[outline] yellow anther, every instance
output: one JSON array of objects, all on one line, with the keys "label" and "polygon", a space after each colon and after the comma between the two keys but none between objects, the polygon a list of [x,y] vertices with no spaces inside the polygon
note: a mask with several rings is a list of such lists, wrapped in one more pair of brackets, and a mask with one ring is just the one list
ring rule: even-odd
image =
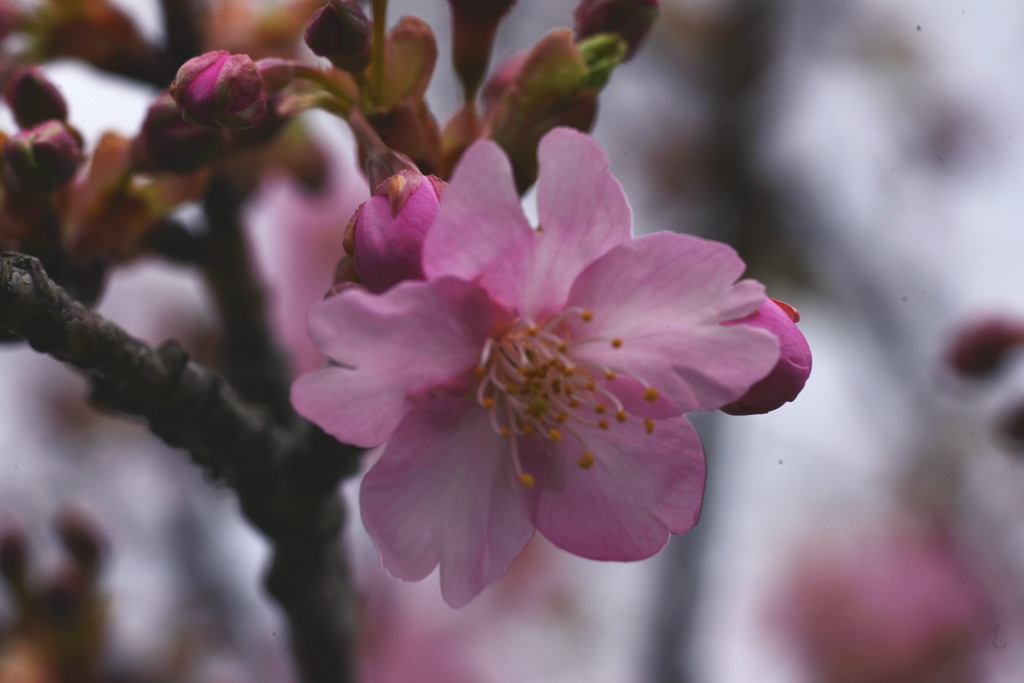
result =
[{"label": "yellow anther", "polygon": [[500,428],[499,432],[500,436],[504,438],[508,438],[509,437],[511,433],[509,427],[505,426],[504,426]]},{"label": "yellow anther", "polygon": [[561,431],[553,427],[548,430],[548,434],[551,439],[556,442],[561,440],[563,435],[562,435]]},{"label": "yellow anther", "polygon": [[536,324],[530,324],[527,331],[530,336],[537,336],[539,329]]},{"label": "yellow anther", "polygon": [[584,469],[588,469],[594,464],[594,460],[593,456],[589,451],[585,451],[577,461],[579,466]]},{"label": "yellow anther", "polygon": [[616,421],[623,422],[627,421],[627,413],[623,410],[619,410],[616,414]]},{"label": "yellow anther", "polygon": [[519,479],[522,484],[527,488],[531,489],[535,486],[535,481],[533,476],[527,473],[519,474]]},{"label": "yellow anther", "polygon": [[559,342],[556,346],[556,348],[559,352],[564,353],[568,351],[568,344],[563,341],[564,342]]},{"label": "yellow anther", "polygon": [[659,398],[659,393],[654,389],[650,387],[645,389],[643,396],[644,399],[649,402],[653,402]]},{"label": "yellow anther", "polygon": [[611,345],[612,347],[617,349],[622,347],[623,343],[623,341],[619,338],[613,338],[611,341]]},{"label": "yellow anther", "polygon": [[606,412],[607,408],[606,404],[599,403],[595,405],[595,412],[599,414],[602,414]]},{"label": "yellow anther", "polygon": [[593,317],[593,313],[585,308],[581,313],[581,317],[584,322],[588,322],[592,321]]},{"label": "yellow anther", "polygon": [[556,418],[556,422],[560,423],[564,423],[568,421],[569,417],[568,413],[563,412],[558,414]]},{"label": "yellow anther", "polygon": [[512,383],[506,383],[505,388],[506,392],[510,393],[514,393],[519,390],[519,385]]},{"label": "yellow anther", "polygon": [[529,435],[533,433],[534,427],[533,423],[529,422],[526,422],[520,425],[520,429],[524,435]]},{"label": "yellow anther", "polygon": [[592,380],[588,380],[586,384],[586,388],[587,390],[592,391],[596,388],[596,383]]},{"label": "yellow anther", "polygon": [[604,376],[606,380],[613,380],[616,378],[616,374],[614,371],[610,370],[605,370],[604,372]]},{"label": "yellow anther", "polygon": [[577,408],[581,406],[580,402],[575,399],[571,399],[569,402],[569,407],[572,408]]},{"label": "yellow anther", "polygon": [[474,374],[476,378],[481,378],[485,376],[487,371],[484,366],[477,366],[474,370]]},{"label": "yellow anther", "polygon": [[607,430],[609,428],[609,424],[607,420],[602,419],[597,422],[597,426],[601,429],[603,430]]},{"label": "yellow anther", "polygon": [[647,434],[653,433],[655,427],[655,423],[652,419],[646,418],[648,419],[644,419],[645,430]]},{"label": "yellow anther", "polygon": [[485,397],[481,402],[481,406],[485,408],[492,408],[495,403],[493,398],[489,397]]}]

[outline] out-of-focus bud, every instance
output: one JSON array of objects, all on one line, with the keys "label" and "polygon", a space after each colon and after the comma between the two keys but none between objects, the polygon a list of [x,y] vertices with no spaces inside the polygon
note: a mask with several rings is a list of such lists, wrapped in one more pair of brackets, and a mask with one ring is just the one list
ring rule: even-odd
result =
[{"label": "out-of-focus bud", "polygon": [[979,379],[992,376],[1012,352],[1024,346],[1024,321],[1001,318],[993,318],[976,322],[961,330],[946,353],[946,362],[959,375]]},{"label": "out-of-focus bud", "polygon": [[49,120],[67,121],[68,112],[67,104],[60,92],[38,67],[24,67],[16,69],[12,75],[5,92],[5,100],[11,108],[16,121],[21,128],[28,128]]},{"label": "out-of-focus bud", "polygon": [[0,0],[0,41],[4,38],[18,28],[24,19],[25,13],[24,9],[11,0]]},{"label": "out-of-focus bud", "polygon": [[1007,447],[1017,453],[1024,452],[1024,403],[1020,403],[1014,407],[1006,414],[1002,417],[997,426],[997,433],[1000,438]]},{"label": "out-of-focus bud", "polygon": [[186,122],[173,98],[167,92],[157,98],[148,109],[139,134],[134,143],[133,154],[136,165],[142,170],[163,171],[182,174],[191,173],[208,164],[223,151],[225,144],[225,132],[217,128],[201,128]]},{"label": "out-of-focus bud", "polygon": [[66,183],[72,178],[82,159],[82,145],[80,136],[60,120],[51,120],[9,137],[3,147],[4,176],[9,184],[19,190],[31,193],[45,193],[54,191]]},{"label": "out-of-focus bud", "polygon": [[56,519],[56,529],[61,542],[68,554],[80,570],[87,576],[95,576],[99,566],[105,544],[103,535],[98,529],[95,523],[86,517],[81,511],[73,510],[63,510]]},{"label": "out-of-focus bud", "polygon": [[415,171],[401,171],[379,185],[373,196],[358,209],[346,229],[345,249],[355,257],[354,268],[365,285],[373,292],[383,292],[401,281],[423,279],[421,258],[423,240],[436,215],[445,183],[434,176],[424,176]]},{"label": "out-of-focus bud", "polygon": [[452,13],[453,36],[452,43],[454,65],[468,99],[475,95],[489,63],[493,42],[497,28],[501,20],[514,4],[516,0],[449,0]]},{"label": "out-of-focus bud", "polygon": [[614,66],[620,63],[626,52],[625,42],[615,36],[604,34],[590,38],[578,44],[574,43],[570,31],[562,29],[550,33],[539,41],[525,58],[517,56],[512,59],[521,63],[516,73],[508,64],[497,71],[502,84],[488,85],[490,105],[487,116],[492,138],[506,151],[512,162],[518,190],[524,193],[535,180],[537,172],[536,148],[542,136],[556,126],[568,126],[583,131],[588,131],[595,119],[598,93],[606,83]]},{"label": "out-of-focus bud", "polygon": [[799,320],[799,314],[792,306],[769,298],[755,313],[745,318],[726,324],[743,324],[767,330],[778,338],[780,345],[780,358],[768,375],[751,387],[744,396],[735,402],[723,407],[721,411],[734,415],[746,415],[770,412],[795,399],[803,388],[811,371],[812,361],[810,348],[805,338],[796,325]]},{"label": "out-of-focus bud", "polygon": [[185,120],[198,126],[237,129],[247,128],[256,125],[265,116],[267,109],[267,94],[259,71],[251,58],[244,54],[231,54],[225,51],[214,51],[195,57],[182,65],[170,87],[169,91],[181,110]]},{"label": "out-of-focus bud", "polygon": [[372,62],[372,24],[362,8],[353,0],[329,0],[325,5],[314,13],[305,30],[304,39],[307,45],[314,53],[330,60],[337,68],[353,73],[362,71]]},{"label": "out-of-focus bud", "polygon": [[0,576],[12,586],[21,585],[25,582],[27,575],[28,554],[27,541],[21,530],[10,526],[6,526],[0,530]]},{"label": "out-of-focus bud", "polygon": [[658,13],[660,0],[583,0],[575,11],[576,35],[578,40],[602,33],[615,33],[622,37],[628,45],[627,59],[633,56],[653,25]]}]

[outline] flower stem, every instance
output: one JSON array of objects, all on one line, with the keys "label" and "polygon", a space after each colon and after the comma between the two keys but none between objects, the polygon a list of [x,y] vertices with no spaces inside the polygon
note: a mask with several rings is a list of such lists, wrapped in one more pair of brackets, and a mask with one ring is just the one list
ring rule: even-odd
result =
[{"label": "flower stem", "polygon": [[373,11],[372,74],[373,93],[378,96],[383,92],[386,29],[387,15],[387,0],[373,0],[372,7]]}]

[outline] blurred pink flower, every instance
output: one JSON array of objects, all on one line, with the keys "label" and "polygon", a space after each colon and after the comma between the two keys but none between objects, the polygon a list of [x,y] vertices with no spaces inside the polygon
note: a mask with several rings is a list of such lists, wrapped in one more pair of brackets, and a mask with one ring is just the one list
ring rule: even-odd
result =
[{"label": "blurred pink flower", "polygon": [[975,669],[980,648],[992,637],[994,619],[990,600],[948,542],[944,539],[903,533],[860,549],[856,556],[820,555],[804,561],[784,596],[787,624],[816,680],[826,683],[931,683],[937,681],[976,681],[978,673]]},{"label": "blurred pink flower", "polygon": [[637,560],[656,553],[673,533],[689,531],[699,516],[705,475],[701,444],[683,412],[715,409],[738,398],[775,365],[780,353],[776,336],[751,326],[721,324],[751,314],[765,301],[762,285],[750,280],[735,282],[745,266],[730,247],[694,237],[663,232],[632,240],[630,208],[602,150],[588,136],[560,128],[544,137],[538,150],[541,173],[537,197],[540,226],[534,231],[523,214],[508,159],[494,142],[480,141],[465,152],[423,245],[424,281],[403,281],[382,295],[351,288],[311,309],[310,336],[336,364],[299,378],[292,390],[297,410],[340,439],[366,447],[389,441],[382,457],[363,479],[361,494],[362,517],[388,571],[400,579],[419,580],[440,564],[441,590],[448,604],[462,606],[504,575],[536,529],[562,549],[595,560]]}]

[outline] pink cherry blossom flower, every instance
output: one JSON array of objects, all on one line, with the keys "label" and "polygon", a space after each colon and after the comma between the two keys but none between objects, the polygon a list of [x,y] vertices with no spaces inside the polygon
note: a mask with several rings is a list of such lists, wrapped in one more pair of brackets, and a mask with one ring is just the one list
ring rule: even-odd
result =
[{"label": "pink cherry blossom flower", "polygon": [[766,300],[762,284],[738,279],[745,266],[730,247],[695,237],[663,232],[632,240],[630,208],[602,150],[588,136],[563,128],[550,132],[539,145],[538,226],[534,229],[523,214],[508,159],[495,143],[480,140],[465,152],[422,246],[424,281],[405,281],[378,295],[355,287],[315,306],[310,313],[311,337],[335,364],[299,378],[292,390],[295,408],[339,439],[366,447],[388,442],[381,458],[363,478],[360,499],[363,520],[390,574],[405,580],[421,580],[439,565],[442,595],[452,606],[462,606],[502,576],[536,530],[569,553],[600,560],[639,560],[657,552],[673,533],[684,533],[697,522],[706,472],[700,441],[683,413],[718,408],[738,398],[773,368],[779,356],[779,340],[770,332],[747,325],[723,325],[753,313]]}]

